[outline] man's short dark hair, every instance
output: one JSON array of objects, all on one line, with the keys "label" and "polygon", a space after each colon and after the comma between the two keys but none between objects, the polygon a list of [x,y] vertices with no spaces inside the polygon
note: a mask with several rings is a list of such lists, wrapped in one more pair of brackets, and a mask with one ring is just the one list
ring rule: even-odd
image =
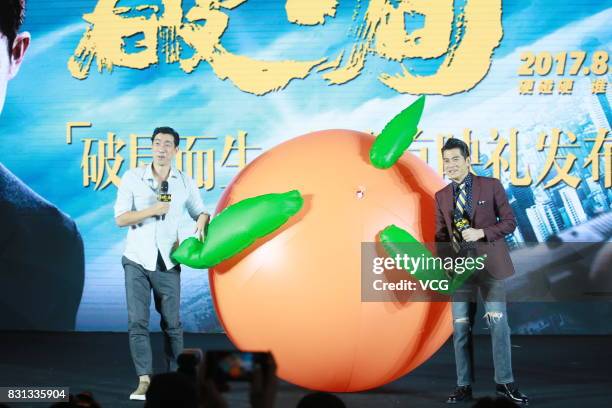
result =
[{"label": "man's short dark hair", "polygon": [[25,14],[25,0],[0,0],[0,32],[7,38],[9,57],[12,53],[12,48],[19,29],[23,22]]},{"label": "man's short dark hair", "polygon": [[467,159],[470,155],[469,149],[466,143],[459,139],[455,138],[449,138],[445,143],[441,150],[442,152],[453,149],[459,149],[461,154],[464,158],[465,159]]},{"label": "man's short dark hair", "polygon": [[159,127],[154,130],[150,141],[154,141],[155,136],[160,133],[173,135],[174,139],[174,146],[177,147],[179,146],[180,137],[178,133],[174,129],[170,127],[165,126],[163,127]]}]

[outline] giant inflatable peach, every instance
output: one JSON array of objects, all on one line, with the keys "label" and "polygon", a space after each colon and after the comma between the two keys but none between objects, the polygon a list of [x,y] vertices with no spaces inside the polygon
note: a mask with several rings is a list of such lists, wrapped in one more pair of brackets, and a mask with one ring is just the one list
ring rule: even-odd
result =
[{"label": "giant inflatable peach", "polygon": [[211,288],[218,316],[229,337],[238,348],[246,350],[270,350],[278,363],[278,377],[306,388],[336,392],[359,391],[383,385],[406,374],[424,362],[446,341],[452,330],[449,304],[445,302],[361,302],[361,242],[376,242],[377,233],[394,223],[422,242],[433,242],[435,229],[434,193],[443,186],[443,181],[428,165],[410,153],[405,153],[391,168],[384,170],[371,166],[368,156],[375,139],[372,135],[350,130],[325,130],[300,136],[285,142],[262,154],[242,171],[227,188],[219,202],[217,212],[244,199],[270,193],[299,190],[305,200],[302,208],[287,224],[240,253],[209,270]]}]

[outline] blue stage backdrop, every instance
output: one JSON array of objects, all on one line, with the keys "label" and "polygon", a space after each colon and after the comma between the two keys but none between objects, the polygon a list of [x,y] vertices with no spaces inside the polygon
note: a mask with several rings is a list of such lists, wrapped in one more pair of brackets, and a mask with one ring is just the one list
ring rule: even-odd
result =
[{"label": "blue stage backdrop", "polygon": [[[60,270],[38,290],[59,293],[55,301],[40,301],[41,311],[62,301],[62,291],[83,291],[72,328],[81,331],[126,331],[127,318],[121,257],[127,231],[114,225],[113,206],[120,177],[127,170],[150,160],[150,134],[155,126],[170,125],[183,136],[176,164],[195,179],[210,213],[234,176],[262,152],[286,140],[314,130],[344,128],[376,133],[397,113],[421,95],[428,95],[419,133],[408,154],[418,155],[441,173],[440,148],[447,137],[460,137],[471,145],[475,173],[501,179],[519,223],[516,232],[506,239],[512,248],[523,242],[540,242],[579,227],[612,210],[612,118],[609,59],[612,37],[612,3],[606,1],[533,0],[529,1],[474,0],[417,2],[397,0],[227,0],[223,1],[191,0],[28,0],[24,29],[32,34],[32,43],[18,76],[10,82],[0,125],[3,145],[0,154],[5,174],[17,177],[38,196],[56,206],[76,224],[84,242],[84,279],[72,277]],[[515,333],[544,334],[571,333],[612,333],[612,307],[609,302],[515,304],[509,319]],[[211,332],[223,330],[215,314],[206,272],[183,268],[181,315],[186,331]],[[0,298],[15,298],[14,288],[0,287]],[[35,247],[24,253],[34,261],[42,254]],[[52,256],[43,261],[54,267],[60,261]],[[184,236],[190,235],[192,225],[185,221]],[[46,329],[45,322],[24,326]],[[22,294],[32,303],[35,292]]]}]

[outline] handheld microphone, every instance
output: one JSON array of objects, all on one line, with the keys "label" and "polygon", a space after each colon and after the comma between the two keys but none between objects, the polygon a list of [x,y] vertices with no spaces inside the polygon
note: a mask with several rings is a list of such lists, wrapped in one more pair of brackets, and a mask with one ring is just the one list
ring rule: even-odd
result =
[{"label": "handheld microphone", "polygon": [[[167,202],[167,203],[171,202],[171,194],[168,193],[168,182],[164,180],[164,181],[161,182],[160,189],[160,193],[158,197],[158,201],[163,202]],[[165,214],[160,217],[163,221],[165,218]]]},{"label": "handheld microphone", "polygon": [[461,232],[469,228],[470,228],[470,222],[465,218],[455,218],[454,221],[455,226],[459,232]]},{"label": "handheld microphone", "polygon": [[[467,218],[463,217],[458,217],[453,219],[454,226],[455,226],[457,230],[461,233],[465,230],[471,228],[470,222]],[[468,251],[472,251],[476,248],[473,242],[464,242],[462,241],[460,245],[461,245],[461,247],[468,250]]]}]

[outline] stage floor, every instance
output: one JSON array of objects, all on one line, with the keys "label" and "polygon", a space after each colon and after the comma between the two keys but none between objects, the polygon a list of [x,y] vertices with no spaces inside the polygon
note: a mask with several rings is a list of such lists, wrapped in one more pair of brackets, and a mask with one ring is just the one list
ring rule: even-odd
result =
[{"label": "stage floor", "polygon": [[[91,391],[104,408],[141,407],[143,402],[128,401],[128,396],[138,382],[129,356],[127,333],[55,333],[33,332],[0,332],[0,386],[69,386],[72,393]],[[612,407],[612,336],[512,336],[515,377],[520,387],[531,399],[530,406],[545,407]],[[454,385],[455,373],[452,345],[450,339],[431,359],[408,375],[392,383],[368,392],[339,394],[349,408],[376,407],[440,407]],[[476,336],[476,351],[477,382],[474,386],[475,397],[494,396],[494,390],[490,341],[489,336]],[[195,347],[203,349],[227,349],[233,347],[223,334],[185,334],[185,347]],[[281,381],[276,406],[280,408],[295,407],[300,398],[309,391]],[[236,386],[228,396],[230,407],[249,407],[246,386]],[[153,340],[156,370],[160,369],[162,358],[162,339],[160,333],[154,333]],[[30,404],[32,406],[49,406],[50,404]],[[14,404],[9,406],[22,407],[28,404]]]}]

